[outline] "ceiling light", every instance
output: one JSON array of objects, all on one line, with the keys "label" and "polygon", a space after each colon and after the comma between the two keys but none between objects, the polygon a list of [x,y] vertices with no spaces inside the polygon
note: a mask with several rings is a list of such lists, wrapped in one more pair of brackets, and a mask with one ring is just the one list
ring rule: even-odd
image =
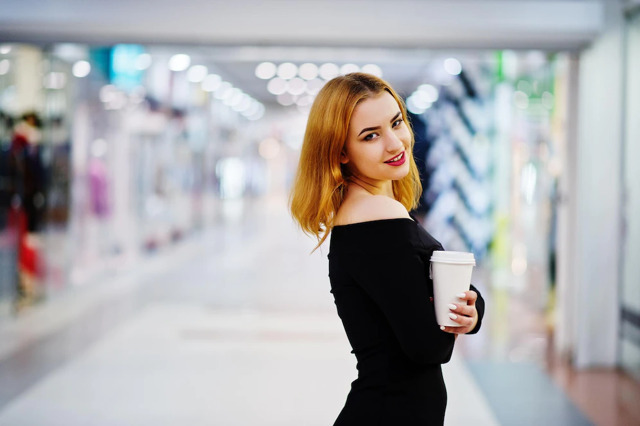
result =
[{"label": "ceiling light", "polygon": [[409,97],[408,102],[409,100],[419,109],[426,109],[431,106],[431,102],[420,92],[415,92]]},{"label": "ceiling light", "polygon": [[311,96],[307,95],[305,96],[300,97],[296,100],[296,104],[299,106],[307,106],[312,104],[314,98]]},{"label": "ceiling light", "polygon": [[340,74],[346,75],[347,74],[360,71],[360,67],[354,64],[348,63],[343,65],[340,69]]},{"label": "ceiling light", "polygon": [[300,78],[294,78],[289,81],[289,82],[287,90],[290,94],[295,95],[300,95],[306,91],[306,87],[307,85],[305,81]]},{"label": "ceiling light", "polygon": [[430,104],[426,107],[423,106],[425,105],[421,105],[417,104],[420,102],[413,96],[410,96],[407,100],[407,108],[410,112],[414,114],[419,115],[423,114],[430,106]]},{"label": "ceiling light", "polygon": [[188,55],[184,54],[176,54],[171,57],[169,61],[169,70],[176,72],[180,72],[185,70],[190,66],[191,59]]},{"label": "ceiling light", "polygon": [[326,63],[322,65],[321,65],[319,69],[319,76],[325,80],[329,80],[335,77],[339,74],[340,71],[337,65],[333,63]]},{"label": "ceiling light", "polygon": [[246,110],[241,113],[246,116],[248,116],[247,117],[255,114],[259,111],[260,107],[260,103],[254,100],[252,100],[250,106]]},{"label": "ceiling light", "polygon": [[444,61],[444,67],[445,71],[451,75],[458,75],[461,73],[462,67],[460,63],[457,59],[453,58],[449,58]]},{"label": "ceiling light", "polygon": [[91,70],[91,66],[89,62],[82,60],[75,62],[72,68],[72,74],[76,77],[81,78],[85,77],[89,74]]},{"label": "ceiling light", "polygon": [[235,90],[232,95],[231,94],[226,102],[229,106],[234,107],[238,106],[242,101],[246,95],[239,89],[235,89]]},{"label": "ceiling light", "polygon": [[277,102],[282,105],[285,106],[289,106],[295,103],[296,98],[295,97],[295,96],[289,93],[283,93],[277,96]]},{"label": "ceiling light", "polygon": [[273,78],[276,74],[276,69],[277,69],[276,65],[270,62],[262,62],[256,67],[255,72],[256,77],[267,80]]},{"label": "ceiling light", "polygon": [[265,110],[264,106],[262,104],[258,104],[258,108],[256,112],[253,114],[247,117],[250,120],[258,120],[263,117]]},{"label": "ceiling light", "polygon": [[439,96],[438,89],[432,85],[428,84],[423,84],[418,87],[417,91],[420,95],[422,97],[427,101],[431,103],[435,102]]},{"label": "ceiling light", "polygon": [[281,78],[287,80],[293,78],[297,73],[298,69],[296,65],[290,62],[286,62],[279,65],[277,71],[277,75]]},{"label": "ceiling light", "polygon": [[227,96],[227,92],[228,92],[232,89],[232,85],[229,83],[225,81],[223,81],[216,90],[216,93],[215,98],[218,99],[223,99]]},{"label": "ceiling light", "polygon": [[242,94],[241,90],[237,88],[231,88],[230,90],[226,91],[224,95],[223,94],[221,99],[222,99],[226,105],[231,106],[234,100]]},{"label": "ceiling light", "polygon": [[247,110],[251,107],[252,103],[252,99],[249,95],[245,94],[243,94],[241,101],[236,105],[232,106],[235,111],[242,112]]},{"label": "ceiling light", "polygon": [[206,78],[208,71],[207,67],[202,65],[195,65],[190,67],[187,73],[187,78],[190,82],[194,83],[198,83],[202,82]]},{"label": "ceiling light", "polygon": [[318,68],[315,64],[311,63],[304,63],[299,67],[298,71],[298,75],[305,80],[310,80],[315,79],[318,75]]},{"label": "ceiling light", "polygon": [[269,81],[268,86],[267,84],[267,89],[271,94],[275,95],[279,95],[287,91],[288,85],[287,81],[283,80],[282,78],[276,77]]},{"label": "ceiling light", "polygon": [[306,90],[308,94],[312,95],[316,95],[324,85],[324,81],[316,78],[307,82],[307,88]]},{"label": "ceiling light", "polygon": [[367,64],[362,67],[361,71],[365,73],[371,74],[380,78],[382,77],[383,73],[382,74],[382,70],[378,65],[372,64]]},{"label": "ceiling light", "polygon": [[204,79],[202,83],[202,89],[208,92],[212,92],[215,91],[221,86],[222,80],[220,76],[216,74],[208,74]]}]

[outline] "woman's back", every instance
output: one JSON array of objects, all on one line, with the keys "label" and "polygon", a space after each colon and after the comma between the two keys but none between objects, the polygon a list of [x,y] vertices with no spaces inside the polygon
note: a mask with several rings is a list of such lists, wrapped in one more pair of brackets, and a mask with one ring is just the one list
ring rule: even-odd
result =
[{"label": "woman's back", "polygon": [[[368,424],[442,424],[446,405],[446,392],[439,364],[449,361],[455,340],[452,334],[441,331],[436,322],[432,302],[432,286],[428,276],[428,260],[433,250],[441,249],[440,244],[411,219],[401,205],[402,210],[394,209],[395,200],[364,196],[353,199],[353,203],[345,204],[349,214],[335,217],[338,224],[332,231],[329,258],[329,272],[332,291],[338,311],[358,362],[358,379],[354,381],[346,404],[335,424],[340,425]],[[344,223],[346,218],[371,219],[358,222]]]}]

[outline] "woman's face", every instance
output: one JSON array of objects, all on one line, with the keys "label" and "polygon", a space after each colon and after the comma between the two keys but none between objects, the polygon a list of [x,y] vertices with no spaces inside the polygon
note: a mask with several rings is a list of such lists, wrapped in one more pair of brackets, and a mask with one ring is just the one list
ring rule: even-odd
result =
[{"label": "woman's face", "polygon": [[411,154],[411,133],[403,119],[399,105],[390,93],[385,91],[378,95],[367,99],[358,104],[353,112],[344,151],[341,157],[341,163],[346,165],[354,176],[373,186],[380,188],[394,180],[398,180],[406,176],[409,171],[409,158]]}]

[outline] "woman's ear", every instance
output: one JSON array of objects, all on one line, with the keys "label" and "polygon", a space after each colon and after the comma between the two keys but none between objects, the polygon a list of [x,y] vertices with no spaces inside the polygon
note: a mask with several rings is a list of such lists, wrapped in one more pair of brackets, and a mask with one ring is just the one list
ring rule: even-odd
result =
[{"label": "woman's ear", "polygon": [[349,161],[349,159],[346,153],[343,151],[340,155],[340,163],[343,164],[347,164]]}]

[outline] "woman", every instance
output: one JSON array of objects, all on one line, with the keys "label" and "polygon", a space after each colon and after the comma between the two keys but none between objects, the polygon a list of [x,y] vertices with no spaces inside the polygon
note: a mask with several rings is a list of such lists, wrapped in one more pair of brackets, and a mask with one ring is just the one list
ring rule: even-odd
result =
[{"label": "woman", "polygon": [[428,276],[429,259],[433,250],[442,250],[442,246],[412,219],[408,212],[416,206],[421,189],[416,166],[412,155],[413,137],[402,101],[385,81],[368,74],[353,73],[330,80],[318,94],[310,112],[297,175],[291,198],[291,212],[304,231],[318,238],[320,246],[331,232],[329,259],[329,278],[338,312],[357,360],[358,378],[353,382],[346,403],[334,425],[443,425],[447,396],[440,365],[449,361],[457,335],[478,332],[484,311],[484,301],[474,287],[460,296],[460,303],[450,305],[452,318],[460,327],[439,327],[436,322],[433,301],[432,283]]}]

